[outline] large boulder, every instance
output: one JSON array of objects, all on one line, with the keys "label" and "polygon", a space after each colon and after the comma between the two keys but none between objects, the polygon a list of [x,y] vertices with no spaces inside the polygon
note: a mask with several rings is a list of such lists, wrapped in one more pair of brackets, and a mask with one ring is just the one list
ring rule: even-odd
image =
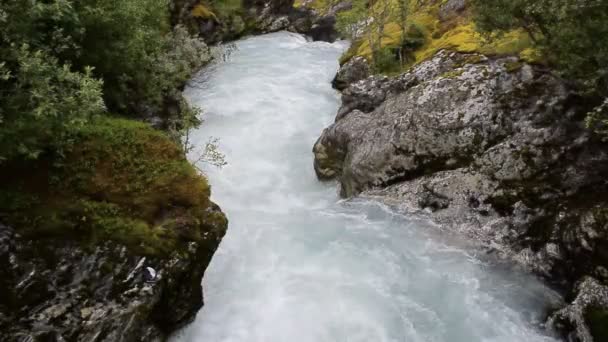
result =
[{"label": "large boulder", "polygon": [[186,248],[167,255],[152,256],[134,252],[122,244],[109,241],[96,246],[84,245],[77,240],[39,239],[25,238],[8,226],[0,225],[0,290],[2,294],[0,301],[0,341],[30,341],[34,342],[87,341],[129,342],[134,341],[165,341],[171,332],[194,319],[195,315],[203,304],[201,281],[205,270],[225,230],[225,221],[212,228],[203,240],[190,242]]},{"label": "large boulder", "polygon": [[[572,120],[577,113],[572,106],[573,98],[559,79],[544,71],[511,58],[489,59],[474,55],[462,55],[445,51],[408,73],[392,79],[373,77],[353,85],[343,93],[343,105],[338,114],[336,122],[325,130],[315,145],[315,167],[319,175],[324,177],[331,169],[340,181],[344,195],[349,196],[371,188],[381,187],[416,178],[429,173],[474,165],[476,170],[504,182],[522,181],[534,177],[548,180],[554,176],[559,176],[564,191],[575,192],[583,186],[600,180],[601,174],[588,164],[602,165],[607,156],[590,141],[589,133],[581,120]],[[589,166],[587,178],[566,168],[563,173],[555,174],[555,169],[575,165],[562,163],[565,159]]]},{"label": "large boulder", "polygon": [[[313,147],[315,171],[320,179],[338,179],[343,196],[363,195],[379,199],[400,210],[426,216],[445,227],[462,233],[488,246],[498,255],[515,261],[567,290],[585,276],[592,276],[601,284],[608,284],[608,219],[605,175],[608,171],[608,144],[592,134],[585,124],[586,105],[561,79],[542,67],[527,64],[515,57],[489,58],[479,55],[441,51],[431,59],[396,77],[371,76],[351,85],[342,92],[342,105],[333,124],[325,129]],[[607,307],[598,304],[602,313]]]}]

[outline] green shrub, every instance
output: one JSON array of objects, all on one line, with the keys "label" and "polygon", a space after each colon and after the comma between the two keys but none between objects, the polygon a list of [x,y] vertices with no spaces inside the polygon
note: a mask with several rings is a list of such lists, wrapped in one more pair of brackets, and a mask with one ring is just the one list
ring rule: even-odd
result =
[{"label": "green shrub", "polygon": [[388,47],[384,47],[374,54],[374,68],[377,73],[389,74],[400,71],[401,66],[395,48]]},{"label": "green shrub", "polygon": [[522,28],[526,31],[538,49],[542,51],[546,59],[560,70],[563,75],[577,82],[581,90],[603,96],[608,96],[608,54],[606,49],[608,45],[608,1],[552,0],[540,0],[536,1],[518,0],[497,0],[493,1],[479,0],[472,0],[475,18],[478,29],[490,36],[494,34],[501,34],[513,29]]},{"label": "green shrub", "polygon": [[5,191],[0,198],[0,212],[9,223],[21,228],[22,233],[26,235],[72,238],[92,244],[107,240],[117,241],[144,254],[162,254],[185,246],[182,242],[200,240],[202,232],[212,227],[221,227],[212,233],[221,235],[226,222],[222,214],[211,211],[210,190],[208,183],[185,158],[181,147],[161,132],[154,130],[144,124],[124,119],[100,118],[78,130],[73,139],[75,143],[62,162],[50,164],[43,158],[25,163],[13,162],[0,170],[1,186]]},{"label": "green shrub", "polygon": [[[222,235],[225,228],[225,217],[211,208],[208,183],[185,158],[184,149],[178,141],[182,134],[179,130],[199,124],[195,114],[183,100],[179,91],[191,74],[210,59],[208,48],[201,40],[191,36],[181,27],[170,27],[168,0],[8,0],[0,2],[0,190],[0,222],[9,223],[24,234],[39,238],[46,235],[77,239],[92,244],[107,240],[118,241],[143,253],[152,254],[164,253],[184,247],[187,241],[200,240],[202,231]],[[175,104],[177,110],[169,116],[170,135],[138,122],[108,117],[107,109],[125,116],[140,116],[159,113]]]},{"label": "green shrub", "polygon": [[70,143],[68,137],[70,132],[84,125],[96,114],[100,114],[104,109],[101,90],[102,82],[91,77],[91,68],[85,68],[83,73],[71,71],[69,65],[62,65],[53,57],[42,51],[32,52],[28,45],[13,48],[13,70],[5,70],[4,75],[0,80],[0,86],[3,91],[0,92],[0,161],[17,157],[35,158],[46,149],[61,151]]},{"label": "green shrub", "polygon": [[[169,105],[181,98],[179,90],[190,76],[210,59],[209,49],[201,40],[188,34],[182,27],[170,28],[168,20],[168,0],[81,0],[23,1],[11,0],[0,2],[0,161],[25,155],[34,158],[45,151],[61,153],[62,145],[69,144],[69,134],[71,130],[86,123],[93,115],[102,113],[106,107],[116,113],[131,116],[163,115]],[[179,106],[180,111],[186,106]]]}]

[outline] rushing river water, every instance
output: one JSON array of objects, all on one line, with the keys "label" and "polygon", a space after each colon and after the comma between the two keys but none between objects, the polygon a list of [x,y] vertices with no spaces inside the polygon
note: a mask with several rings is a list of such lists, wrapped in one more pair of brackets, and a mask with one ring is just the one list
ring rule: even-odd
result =
[{"label": "rushing river water", "polygon": [[538,328],[546,305],[557,296],[533,278],[477,257],[480,250],[423,220],[398,214],[378,203],[363,199],[339,200],[335,183],[320,183],[314,175],[311,148],[322,129],[332,122],[339,105],[339,94],[331,88],[330,82],[338,67],[337,59],[346,47],[344,43],[307,42],[302,36],[282,32],[243,40],[227,62],[209,67],[186,91],[187,98],[205,110],[205,122],[192,138],[199,147],[211,137],[216,137],[229,165],[220,170],[203,164],[213,188],[213,198],[230,218],[229,230],[205,275],[205,305],[194,322],[176,336],[174,341],[319,342],[445,341],[454,342],[497,341],[511,342],[554,341]]}]

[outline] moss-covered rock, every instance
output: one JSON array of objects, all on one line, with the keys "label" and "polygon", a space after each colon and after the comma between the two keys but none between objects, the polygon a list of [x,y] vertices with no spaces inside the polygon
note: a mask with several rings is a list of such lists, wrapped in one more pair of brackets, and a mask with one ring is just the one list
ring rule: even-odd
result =
[{"label": "moss-covered rock", "polygon": [[72,146],[61,155],[43,155],[40,159],[16,161],[0,168],[2,192],[0,200],[1,228],[2,242],[7,248],[0,250],[0,291],[6,294],[0,301],[0,311],[9,313],[0,316],[0,327],[8,341],[29,336],[35,340],[106,341],[154,341],[164,339],[171,330],[191,320],[202,305],[201,278],[227,227],[226,217],[209,198],[210,188],[207,182],[185,158],[181,147],[161,132],[135,121],[111,118],[100,118],[84,127],[72,137]]},{"label": "moss-covered rock", "polygon": [[[418,1],[410,1],[408,21],[421,35],[420,43],[410,49],[411,57],[404,65],[404,70],[432,58],[439,51],[445,49],[465,53],[479,53],[491,56],[518,55],[528,62],[540,62],[540,55],[532,49],[532,41],[523,30],[515,30],[498,37],[494,37],[491,41],[487,40],[477,31],[468,7],[465,1],[427,1],[422,3]],[[402,29],[398,22],[398,16],[395,12],[389,19],[384,28],[384,35],[381,40],[381,47],[396,48],[404,42]],[[354,43],[340,60],[342,64],[355,56],[362,56],[371,61],[372,53],[366,33]],[[392,8],[398,8],[397,0],[393,0]],[[308,6],[313,6],[316,1]],[[406,30],[406,35],[410,34]]]},{"label": "moss-covered rock", "polygon": [[[55,237],[64,236],[92,243],[96,241],[115,240],[143,254],[164,254],[187,245],[183,242],[198,240],[207,229],[205,225],[209,222],[222,224],[224,219],[207,213],[212,204],[209,199],[210,189],[206,179],[197,173],[185,158],[181,147],[164,134],[138,122],[122,119],[104,118],[82,128],[74,138],[73,147],[58,161],[41,160],[5,168],[3,174],[5,193],[1,203],[7,222],[16,227],[24,227],[19,231],[26,236],[38,236],[43,233]],[[37,179],[36,185],[31,183],[31,179]]]}]

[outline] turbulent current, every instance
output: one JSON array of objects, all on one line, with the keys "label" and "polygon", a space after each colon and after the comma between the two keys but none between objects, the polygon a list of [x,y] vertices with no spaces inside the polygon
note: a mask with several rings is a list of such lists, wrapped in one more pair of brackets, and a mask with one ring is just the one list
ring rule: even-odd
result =
[{"label": "turbulent current", "polygon": [[[557,296],[534,278],[488,260],[482,250],[420,218],[400,214],[374,201],[363,199],[340,200],[336,183],[320,183],[314,176],[312,146],[323,129],[333,121],[339,104],[339,94],[331,88],[330,82],[338,67],[337,60],[346,47],[345,43],[310,42],[298,35],[281,32],[242,40],[226,62],[215,64],[196,77],[185,93],[192,103],[205,110],[204,124],[192,134],[191,141],[201,149],[212,136],[219,139],[218,145],[228,164],[220,169],[201,163],[212,184],[213,197],[230,219],[229,229],[204,277],[205,305],[194,322],[176,335],[174,341],[324,342],[439,341],[454,342],[499,341],[510,342],[555,341],[539,328],[548,305]],[[197,159],[196,149],[190,157]]]}]

